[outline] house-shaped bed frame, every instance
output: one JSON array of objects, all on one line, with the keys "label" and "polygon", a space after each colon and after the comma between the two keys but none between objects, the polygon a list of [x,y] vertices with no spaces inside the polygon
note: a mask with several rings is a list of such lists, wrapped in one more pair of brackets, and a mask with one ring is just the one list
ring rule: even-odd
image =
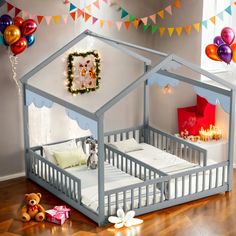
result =
[{"label": "house-shaped bed frame", "polygon": [[[107,223],[107,218],[111,213],[111,199],[115,199],[113,203],[116,210],[119,206],[118,196],[122,193],[123,209],[134,209],[138,215],[179,204],[222,192],[230,191],[232,187],[233,161],[234,154],[235,106],[235,87],[230,83],[186,61],[175,55],[168,55],[151,49],[105,37],[86,30],[62,48],[53,54],[21,78],[23,89],[24,108],[23,106],[24,122],[25,156],[26,176],[31,179],[51,192],[96,222],[100,225]],[[132,83],[93,113],[83,108],[75,106],[75,105],[29,84],[28,80],[39,71],[87,36],[91,36],[101,40],[106,43],[143,62],[144,64],[144,73]],[[194,86],[201,95],[209,95],[214,103],[221,101],[229,114],[228,160],[223,162],[207,166],[207,151],[191,143],[149,126],[149,94],[150,78],[153,78],[153,74],[156,79],[160,78],[166,80],[171,79],[184,82]],[[43,99],[49,102],[54,102],[68,109],[92,124],[96,126],[94,130],[98,143],[98,154],[99,158],[98,167],[98,208],[96,212],[81,203],[81,185],[80,180],[42,157],[43,154],[42,147],[29,147],[28,119],[28,104],[38,99]],[[172,175],[167,175],[146,164],[136,160],[128,155],[117,150],[106,144],[105,142],[122,140],[133,137],[138,141],[143,141],[163,150],[169,152],[189,161],[193,159],[201,165],[198,169],[187,171]],[[104,134],[104,113],[128,94],[141,85],[144,85],[144,115],[143,124],[138,127],[111,132]],[[120,188],[105,191],[104,186],[104,162],[108,162],[125,172],[130,174],[143,180],[142,183],[130,185]],[[223,86],[224,88],[219,87],[208,84],[163,70],[163,68],[169,65],[173,62],[186,67],[195,72],[205,76]],[[204,186],[205,173],[208,172],[209,178],[209,189],[203,188],[199,191],[192,192],[191,187],[193,179],[198,183],[200,174],[203,174],[203,187]],[[154,54],[161,57],[161,61],[153,67],[150,66],[151,61],[135,52],[138,50]],[[184,182],[186,175],[188,178],[189,193],[185,194],[183,189],[182,197],[177,194],[177,181],[182,180],[184,186]],[[151,201],[148,196],[150,185],[155,189],[157,185],[160,192],[160,200],[156,201],[155,190]],[[174,184],[175,190],[175,195],[171,198],[167,196],[166,189],[170,186],[171,180]],[[140,189],[145,189],[146,200],[143,204]],[[214,186],[210,183],[214,172],[216,174],[216,178]],[[138,192],[138,199],[134,200],[134,191]],[[79,138],[83,143],[85,138]],[[218,183],[221,177],[221,184]],[[122,167],[118,164],[122,162]],[[140,174],[144,171],[145,175]],[[222,176],[218,176],[220,172]]]}]

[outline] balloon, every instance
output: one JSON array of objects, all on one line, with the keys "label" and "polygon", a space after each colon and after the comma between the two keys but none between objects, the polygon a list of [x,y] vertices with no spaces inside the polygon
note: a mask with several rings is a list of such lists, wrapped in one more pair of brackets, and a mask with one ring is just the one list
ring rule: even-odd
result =
[{"label": "balloon", "polygon": [[4,16],[3,14],[0,18],[0,30],[2,33],[3,35],[4,33],[4,32],[7,26],[9,26],[13,24],[13,22],[12,17],[6,14]]},{"label": "balloon", "polygon": [[221,61],[221,60],[218,55],[217,53],[218,47],[218,46],[214,44],[210,44],[205,48],[205,52],[208,57],[213,60],[217,61]]},{"label": "balloon", "polygon": [[36,31],[37,27],[37,23],[32,19],[27,19],[29,20],[25,20],[22,25],[22,33],[24,36],[28,36],[32,34]]},{"label": "balloon", "polygon": [[222,44],[224,44],[224,42],[221,37],[222,36],[216,36],[214,39],[214,44],[217,44],[215,45],[220,46]]},{"label": "balloon", "polygon": [[18,27],[14,25],[11,25],[7,27],[4,32],[4,38],[6,42],[6,43],[10,45],[16,42],[20,39],[21,35],[21,31],[20,31],[19,27]]},{"label": "balloon", "polygon": [[27,42],[27,47],[29,47],[34,44],[35,40],[35,36],[34,35],[30,35],[25,37]]},{"label": "balloon", "polygon": [[228,64],[229,64],[232,58],[233,54],[232,50],[228,44],[223,44],[221,45],[220,45],[217,51],[217,53],[220,59]]},{"label": "balloon", "polygon": [[17,42],[11,45],[11,50],[14,55],[15,56],[21,53],[25,50],[27,46],[27,42],[25,38],[21,37]]},{"label": "balloon", "polygon": [[16,16],[17,17],[14,17],[13,21],[14,19],[14,25],[19,26],[17,27],[21,27],[24,21],[24,19],[20,17]]},{"label": "balloon", "polygon": [[236,63],[236,43],[233,43],[231,46],[231,47],[233,54],[232,60]]},{"label": "balloon", "polygon": [[224,42],[227,44],[231,45],[233,42],[235,38],[235,34],[232,28],[228,27],[224,27],[226,28],[223,28],[221,32],[221,36]]}]

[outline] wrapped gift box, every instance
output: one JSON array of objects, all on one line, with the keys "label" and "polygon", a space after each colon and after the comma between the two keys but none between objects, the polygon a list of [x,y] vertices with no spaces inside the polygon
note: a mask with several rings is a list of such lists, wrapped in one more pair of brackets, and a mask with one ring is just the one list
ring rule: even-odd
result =
[{"label": "wrapped gift box", "polygon": [[65,206],[55,206],[54,208],[46,211],[46,217],[47,221],[61,225],[64,224],[65,220],[69,218],[70,213],[70,209]]}]

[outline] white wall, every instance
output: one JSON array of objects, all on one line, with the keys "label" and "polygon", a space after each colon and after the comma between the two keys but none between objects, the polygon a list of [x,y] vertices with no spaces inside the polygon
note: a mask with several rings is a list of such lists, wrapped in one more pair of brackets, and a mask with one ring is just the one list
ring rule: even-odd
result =
[{"label": "white wall", "polygon": [[[128,31],[123,28],[119,33],[116,29],[108,30],[106,25],[103,30],[98,26],[93,26],[89,23],[85,24],[80,20],[76,22],[69,19],[67,26],[60,22],[58,25],[51,23],[48,27],[44,21],[37,29],[35,44],[24,53],[19,56],[19,63],[17,66],[18,79],[58,49],[63,46],[86,28],[88,28],[98,33],[122,40],[134,43],[169,53],[174,53],[193,63],[200,64],[201,48],[201,33],[197,33],[193,28],[190,36],[183,32],[181,37],[177,37],[176,33],[170,38],[166,32],[162,38],[158,33],[153,35],[149,32],[144,32],[140,29],[136,30],[131,26]],[[0,119],[1,117],[0,130],[1,134],[0,141],[0,177],[24,171],[23,143],[21,102],[21,98],[18,96],[16,87],[11,78],[11,69],[9,63],[7,51],[4,47],[0,47],[0,56],[1,60],[0,67]],[[151,90],[151,105],[152,123],[161,128],[170,132],[177,132],[177,121],[176,108],[180,106],[187,106],[195,104],[195,95],[192,89],[185,84],[181,84],[178,88],[174,89],[172,95],[166,95],[162,93],[161,89],[155,86]],[[143,108],[142,99],[140,95],[141,89],[131,94],[124,100],[118,103],[116,106],[106,113],[106,120],[105,129],[110,130],[116,128],[121,128],[135,124],[139,124],[142,120],[142,115],[139,111]],[[202,1],[188,0],[181,0],[181,10],[173,9],[173,16],[166,15],[164,20],[157,19],[159,26],[183,26],[187,24],[201,21],[202,17]],[[36,14],[49,15],[59,15],[67,13],[67,11],[61,0],[40,1],[34,0],[21,0],[23,1],[12,0],[12,3],[20,8]],[[162,9],[173,1],[137,0],[121,0],[116,1],[135,15],[140,16],[144,16],[152,14],[157,9]],[[104,4],[100,13],[102,17],[107,18],[119,19],[118,13],[112,10]],[[64,135],[67,131],[60,128],[55,134],[51,134],[53,140]],[[134,110],[135,116],[132,116],[130,111],[127,107],[127,102],[130,107],[135,106]],[[66,122],[70,122],[66,117],[60,117],[58,123]],[[76,125],[71,121],[68,135]],[[54,122],[57,113],[51,115],[51,122]],[[137,74],[137,68],[133,68],[133,75]],[[48,71],[48,74],[53,77],[54,75],[53,71]],[[76,132],[80,133],[79,128]],[[59,107],[54,110],[60,110]],[[79,4],[75,0],[74,3]]]}]

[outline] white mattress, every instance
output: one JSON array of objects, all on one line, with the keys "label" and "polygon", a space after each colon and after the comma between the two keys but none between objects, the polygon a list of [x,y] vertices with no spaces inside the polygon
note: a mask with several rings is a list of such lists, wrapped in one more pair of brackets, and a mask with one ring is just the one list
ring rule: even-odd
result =
[{"label": "white mattress", "polygon": [[[198,164],[191,163],[176,156],[159,149],[151,145],[145,143],[141,143],[143,150],[136,151],[127,153],[129,155],[157,169],[158,169],[167,174],[170,175],[187,171],[200,168]],[[185,176],[184,185],[182,177],[178,178],[177,185],[177,197],[185,196],[190,194],[190,192],[193,193],[198,192],[209,189],[211,184],[211,187],[218,187],[223,184],[222,177],[223,170],[221,167],[218,172],[218,182],[216,185],[216,169],[212,170],[211,182],[210,179],[210,171],[200,172],[198,175],[198,184],[196,180],[196,175],[192,175],[191,180],[191,188],[189,188],[190,178],[189,176]],[[175,181],[174,179],[169,182],[168,191],[165,192],[169,194],[169,199],[175,198]],[[211,160],[208,160],[208,165],[217,163]],[[227,179],[227,170],[225,176],[225,182]],[[204,179],[203,175],[205,176],[204,185],[202,180]]]},{"label": "white mattress", "polygon": [[197,168],[199,168],[199,165],[192,163],[189,162],[176,156],[166,152],[151,145],[144,143],[139,144],[142,146],[143,150],[140,150],[132,152],[128,152],[127,154],[133,157],[138,160],[143,162],[167,174],[172,174],[181,172]]},{"label": "white mattress", "polygon": [[[88,169],[86,165],[82,165],[84,166],[70,168],[66,169],[69,173],[75,176],[81,180],[81,187],[82,203],[90,208],[95,211],[98,211],[98,183],[97,185],[98,177],[98,170],[96,169],[94,170]],[[142,183],[143,181],[126,173],[107,163],[104,163],[104,167],[105,191],[121,187],[123,187],[138,183]],[[126,198],[129,199],[126,203],[126,210],[129,210],[131,207],[131,202],[130,198],[131,194],[131,191],[126,191]],[[115,196],[111,196],[111,202],[114,204],[111,204],[110,214],[115,214],[116,209],[115,206]],[[146,187],[142,187],[141,194],[142,192],[142,205],[145,205],[146,201]],[[134,192],[134,207],[138,207],[138,188]],[[149,202],[153,202],[153,186],[150,186],[149,191]],[[124,208],[123,201],[123,193],[119,193],[119,207]],[[160,202],[160,191],[156,188],[156,202]],[[109,213],[108,212],[107,203],[107,196],[105,199],[105,214]]]}]

